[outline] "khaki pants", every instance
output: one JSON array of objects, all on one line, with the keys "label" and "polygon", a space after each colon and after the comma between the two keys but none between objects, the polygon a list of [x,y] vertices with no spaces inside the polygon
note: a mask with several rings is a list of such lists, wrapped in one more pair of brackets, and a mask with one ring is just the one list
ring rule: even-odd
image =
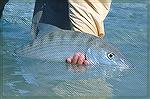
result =
[{"label": "khaki pants", "polygon": [[105,33],[104,30],[104,26],[103,22],[109,11],[111,2],[110,0],[69,0],[69,14],[71,22],[71,23],[73,30],[83,32],[92,34],[96,36],[103,37]]}]

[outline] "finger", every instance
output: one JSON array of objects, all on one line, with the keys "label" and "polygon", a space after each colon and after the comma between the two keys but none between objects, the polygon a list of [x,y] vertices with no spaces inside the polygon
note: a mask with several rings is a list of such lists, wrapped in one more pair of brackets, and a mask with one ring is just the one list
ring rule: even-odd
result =
[{"label": "finger", "polygon": [[75,53],[81,55],[82,53],[81,52],[77,52]]},{"label": "finger", "polygon": [[72,57],[69,57],[66,59],[67,63],[71,63]]},{"label": "finger", "polygon": [[85,60],[85,56],[82,54],[81,54],[78,59],[78,60],[77,64],[82,65]]},{"label": "finger", "polygon": [[91,63],[87,60],[85,60],[84,63],[85,65],[89,65]]},{"label": "finger", "polygon": [[85,55],[81,53],[80,56],[81,58],[85,60]]},{"label": "finger", "polygon": [[73,64],[77,64],[78,59],[80,55],[79,53],[75,53],[75,54],[72,59],[71,62]]}]

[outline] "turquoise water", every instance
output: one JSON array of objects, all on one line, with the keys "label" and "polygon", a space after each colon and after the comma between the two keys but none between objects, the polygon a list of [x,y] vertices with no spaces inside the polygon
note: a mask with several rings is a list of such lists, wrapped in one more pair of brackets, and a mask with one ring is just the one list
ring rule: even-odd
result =
[{"label": "turquoise water", "polygon": [[[31,60],[26,60],[29,62],[25,64],[20,64],[21,60],[18,60],[14,55],[14,50],[18,47],[22,45],[27,43],[31,38],[30,32],[30,28],[34,4],[33,2],[28,3],[20,2],[9,2],[5,8],[3,19],[1,20],[0,35],[2,44],[0,45],[1,49],[0,54],[3,58],[2,60],[3,64],[2,69],[3,76],[2,77],[3,88],[2,92],[4,96],[93,96],[101,97],[110,96],[115,99],[118,98],[115,96],[120,96],[118,99],[121,97],[127,98],[128,95],[131,99],[137,96],[143,97],[147,96],[148,92],[148,62],[147,57],[148,59],[147,52],[148,48],[147,19],[148,21],[147,12],[147,3],[112,3],[111,10],[107,17],[105,21],[105,28],[106,34],[104,39],[109,42],[115,44],[125,56],[128,60],[133,68],[129,72],[122,75],[118,77],[113,77],[107,78],[104,76],[98,79],[78,80],[70,80],[66,81],[62,80],[50,81],[48,78],[48,68],[42,68],[42,63],[34,62]],[[57,64],[58,66],[61,64]]]}]

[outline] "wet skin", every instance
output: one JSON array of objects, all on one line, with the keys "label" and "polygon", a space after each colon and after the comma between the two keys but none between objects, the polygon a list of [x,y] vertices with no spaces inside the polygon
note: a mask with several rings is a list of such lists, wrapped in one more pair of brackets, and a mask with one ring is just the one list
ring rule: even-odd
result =
[{"label": "wet skin", "polygon": [[91,64],[89,62],[85,57],[85,55],[80,52],[78,52],[73,55],[74,56],[69,57],[66,59],[67,63],[71,64],[73,66],[67,70],[73,70],[74,72],[78,72],[85,71],[87,69],[87,65]]},{"label": "wet skin", "polygon": [[85,59],[85,55],[80,52],[78,52],[74,54],[75,55],[66,59],[68,63],[75,65],[89,65],[89,61]]}]

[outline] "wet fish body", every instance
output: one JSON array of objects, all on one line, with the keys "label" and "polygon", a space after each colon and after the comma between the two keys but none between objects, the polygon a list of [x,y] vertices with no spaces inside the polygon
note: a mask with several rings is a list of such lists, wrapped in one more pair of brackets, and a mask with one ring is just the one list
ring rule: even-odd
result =
[{"label": "wet fish body", "polygon": [[[43,23],[39,24],[39,33],[36,39],[33,40],[33,41],[26,45],[16,50],[16,52],[17,56],[24,57],[28,58],[33,59],[45,60],[51,62],[59,63],[63,62],[62,64],[64,65],[65,61],[66,63],[66,58],[73,55],[76,52],[81,52],[86,55],[86,57],[90,62],[93,67],[91,68],[99,67],[95,69],[97,70],[100,66],[109,66],[113,67],[113,69],[121,70],[128,69],[128,65],[126,63],[124,58],[120,52],[111,46],[103,40],[98,37],[91,35],[87,33],[83,33],[69,30],[63,30],[53,26],[46,24],[41,24]],[[62,68],[60,66],[60,69],[65,69],[67,68],[65,66],[61,66],[64,68]],[[66,74],[64,70],[60,70],[61,72],[63,71],[63,74]],[[57,68],[59,69],[59,67],[56,67],[55,66],[55,71],[56,69]],[[59,79],[63,76],[61,75],[62,76],[58,77]],[[50,66],[53,65],[55,64],[51,64]],[[64,80],[66,76],[65,75]]]},{"label": "wet fish body", "polygon": [[[40,32],[42,32],[41,34],[39,33],[38,37],[32,42],[16,50],[17,55],[25,57],[41,59],[42,60],[47,60],[60,61],[58,62],[63,61],[68,57],[74,54],[74,53],[79,51],[85,54],[86,54],[87,51],[89,47],[94,46],[92,45],[97,46],[96,42],[97,43],[98,42],[102,44],[102,40],[97,37],[96,37],[92,35],[86,34],[88,33],[83,33],[66,30],[57,29],[56,31],[52,31],[50,26],[50,28],[48,28],[47,27],[46,32],[44,28],[42,28]],[[47,25],[45,26],[49,26],[51,25]],[[53,32],[50,32],[51,31]]]}]

